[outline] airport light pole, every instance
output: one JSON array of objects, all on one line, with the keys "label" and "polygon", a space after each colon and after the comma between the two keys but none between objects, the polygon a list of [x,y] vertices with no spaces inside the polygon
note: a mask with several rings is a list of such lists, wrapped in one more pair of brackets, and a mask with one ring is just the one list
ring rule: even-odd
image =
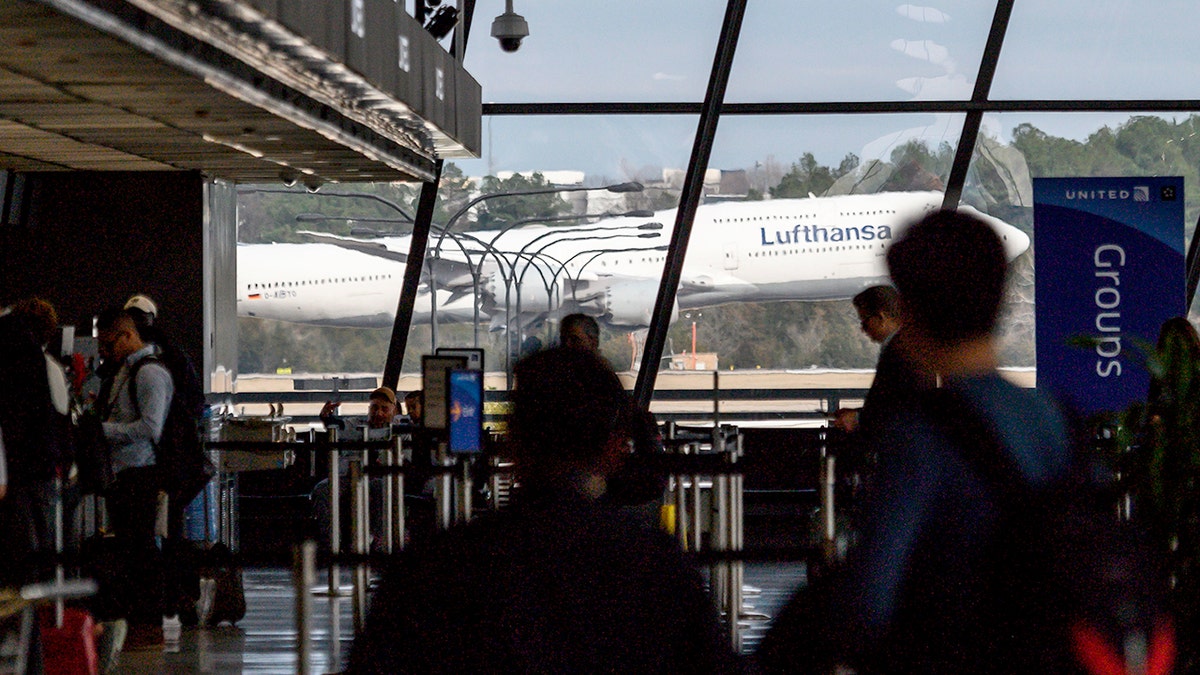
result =
[{"label": "airport light pole", "polygon": [[[479,314],[480,280],[482,273],[482,260],[490,253],[497,257],[497,262],[503,262],[503,255],[488,242],[467,233],[447,233],[462,252],[472,279],[474,307],[474,346],[479,347]],[[295,216],[297,220],[303,222],[325,222],[333,220],[356,222],[402,223],[408,221],[382,218],[361,218],[334,216],[316,213],[306,213]],[[392,232],[384,232],[368,229],[350,231],[352,235],[381,236],[400,233]],[[462,243],[464,239],[482,247],[482,251],[471,251]],[[477,267],[470,262],[472,252],[482,253],[480,263]],[[431,225],[431,230],[447,235],[442,228]],[[435,290],[431,285],[431,318]]]},{"label": "airport light pole", "polygon": [[601,214],[581,214],[543,218],[525,218],[503,226],[491,240],[492,245],[502,236],[516,227],[532,223],[541,223],[560,222],[593,218],[648,217],[653,217],[654,212],[649,210],[633,210],[621,213],[608,212]]},{"label": "airport light pole", "polygon": [[[628,182],[598,187],[577,186],[553,187],[511,192],[493,193],[482,195],[471,200],[452,215],[444,226],[435,246],[434,259],[438,258],[444,238],[452,231],[457,221],[476,205],[488,200],[516,196],[528,196],[569,192],[592,191],[606,191],[618,193],[641,192],[644,188],[642,184],[635,182]],[[436,275],[432,266],[429,269],[431,293],[431,344],[435,350],[438,343],[438,330],[436,306]]]},{"label": "airport light pole", "polygon": [[[580,281],[584,269],[595,260],[607,253],[642,251],[665,251],[669,250],[669,246],[662,245],[648,248],[641,248],[625,250],[603,249],[590,251],[594,254],[579,267],[572,282],[572,290],[573,302],[578,303],[578,299],[575,291]],[[568,273],[568,279],[570,279],[569,272]]]},{"label": "airport light pole", "polygon": [[[575,290],[578,283],[578,278],[582,273],[583,269],[595,259],[606,253],[621,253],[655,251],[664,251],[668,248],[664,246],[657,246],[653,247],[644,247],[617,249],[589,249],[577,252],[563,261],[553,278],[556,282],[558,277],[564,275],[571,284],[573,302],[578,304],[577,296]],[[581,265],[574,279],[567,268],[574,259],[588,254],[592,254],[591,258]],[[561,292],[560,293],[559,309],[562,307]]]},{"label": "airport light pole", "polygon": [[[560,237],[544,244],[536,250],[531,252],[534,257],[546,257],[545,250],[555,245],[569,241],[596,241],[623,238],[656,238],[660,236],[661,223],[648,223],[640,226],[633,226],[622,228],[597,228],[602,231],[615,233],[606,235],[592,235],[581,237],[574,237],[568,235],[581,233],[595,228],[586,228],[576,229],[572,232],[556,232]],[[522,305],[522,289],[523,279],[530,266],[537,267],[532,257],[529,263],[523,268],[515,283],[516,291],[518,330],[518,343],[523,337],[523,327],[520,320]],[[531,244],[546,237],[540,236],[530,241],[518,251],[518,255],[523,255]],[[547,287],[547,312],[552,311],[553,292]],[[641,230],[641,233],[631,233],[617,234],[616,230]]]}]

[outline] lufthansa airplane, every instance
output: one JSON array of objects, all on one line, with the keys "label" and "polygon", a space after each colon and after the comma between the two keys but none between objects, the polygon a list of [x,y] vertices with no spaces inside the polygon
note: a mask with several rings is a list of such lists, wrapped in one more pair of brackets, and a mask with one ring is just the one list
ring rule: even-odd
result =
[{"label": "lufthansa airplane", "polygon": [[[537,227],[431,235],[428,260],[414,309],[414,322],[430,322],[431,298],[436,297],[436,319],[442,323],[474,321],[476,314],[497,329],[518,321],[523,325],[581,310],[613,326],[635,329],[649,325],[675,216],[673,208],[646,218],[609,218],[590,224],[568,227]],[[845,299],[869,286],[887,282],[884,253],[906,225],[941,207],[941,192],[894,192],[889,193],[710,204],[698,208],[677,295],[677,310],[737,302]],[[392,326],[409,246],[408,235],[365,239],[308,232],[315,243],[238,245],[238,315],[294,322],[346,326]],[[1000,236],[1011,259],[1028,249],[1029,237],[1016,228],[967,206],[959,208],[988,222]]]}]

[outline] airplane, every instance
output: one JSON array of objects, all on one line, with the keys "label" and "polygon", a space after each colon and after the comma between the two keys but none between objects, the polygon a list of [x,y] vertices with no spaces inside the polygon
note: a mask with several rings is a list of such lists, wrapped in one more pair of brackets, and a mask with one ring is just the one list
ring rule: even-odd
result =
[{"label": "airplane", "polygon": [[[523,327],[574,312],[584,312],[615,328],[638,330],[649,326],[675,215],[673,208],[646,218],[611,217],[589,224],[566,227],[537,226],[465,233],[431,233],[426,269],[414,309],[413,323],[444,323],[485,321],[496,331],[518,321]],[[868,286],[888,282],[884,257],[887,247],[912,222],[942,207],[942,192],[924,191],[707,204],[698,207],[674,311],[737,302],[848,299]],[[409,250],[409,236],[350,237],[310,232],[311,244],[238,244],[238,316],[337,326],[391,327]],[[1029,237],[1013,226],[964,204],[959,207],[993,226],[1012,260],[1028,249]]]}]

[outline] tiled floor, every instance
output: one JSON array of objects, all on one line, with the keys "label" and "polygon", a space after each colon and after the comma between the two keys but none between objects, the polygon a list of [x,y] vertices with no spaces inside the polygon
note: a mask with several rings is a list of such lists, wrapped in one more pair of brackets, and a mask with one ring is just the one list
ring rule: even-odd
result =
[{"label": "tiled floor", "polygon": [[[225,626],[207,629],[184,629],[178,652],[144,651],[124,653],[116,673],[123,675],[141,675],[150,673],[289,674],[298,672],[294,593],[291,570],[283,569],[249,569],[244,572],[248,612],[236,627]],[[747,564],[745,575],[746,595],[742,622],[744,651],[752,651],[769,626],[769,621],[791,594],[804,580],[804,565],[792,563]],[[338,598],[332,602],[322,593],[315,593],[313,601],[312,652],[309,659],[310,673],[336,673],[351,644],[353,632],[350,597]],[[338,651],[331,649],[330,634],[339,636]],[[319,575],[316,590],[324,589],[323,575]],[[344,573],[345,584],[349,584],[349,576]]]}]

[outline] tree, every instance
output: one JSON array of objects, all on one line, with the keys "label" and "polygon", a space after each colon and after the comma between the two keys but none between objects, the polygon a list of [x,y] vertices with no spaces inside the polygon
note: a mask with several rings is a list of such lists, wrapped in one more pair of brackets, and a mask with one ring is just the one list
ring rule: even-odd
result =
[{"label": "tree", "polygon": [[855,170],[859,163],[859,157],[849,152],[841,161],[837,169],[818,164],[813,153],[804,153],[799,161],[792,164],[790,170],[784,174],[777,185],[767,190],[772,198],[804,198],[810,194],[819,195],[825,194],[837,179]]},{"label": "tree", "polygon": [[[570,213],[571,207],[560,194],[554,193],[501,197],[488,200],[477,205],[475,223],[467,226],[459,225],[454,229],[462,231],[493,229],[504,224],[531,218],[549,218]],[[555,187],[540,173],[536,172],[528,177],[518,173],[504,180],[491,175],[484,178],[481,192],[485,194],[497,194],[549,189]]]}]

